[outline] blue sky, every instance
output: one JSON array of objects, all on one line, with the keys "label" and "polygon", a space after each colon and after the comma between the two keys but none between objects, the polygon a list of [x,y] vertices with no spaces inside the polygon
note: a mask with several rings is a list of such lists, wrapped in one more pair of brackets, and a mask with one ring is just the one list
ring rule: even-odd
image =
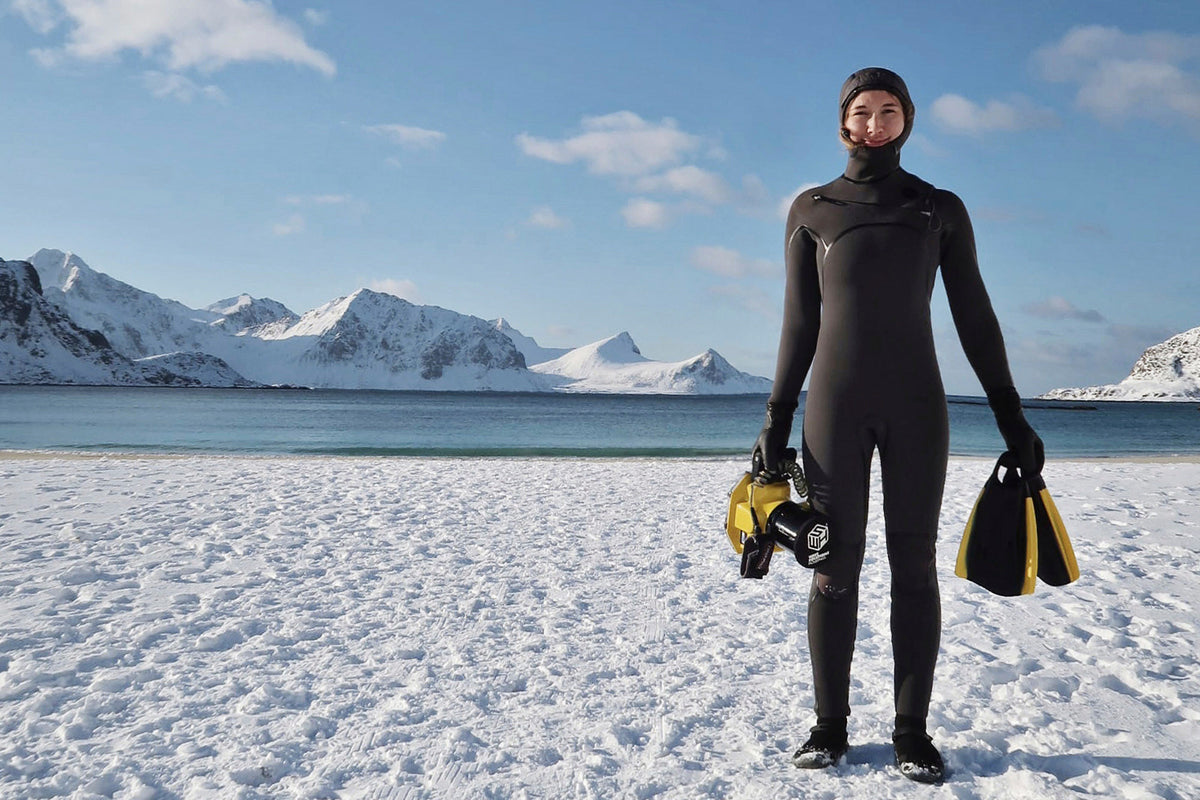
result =
[{"label": "blue sky", "polygon": [[[741,369],[772,376],[782,301],[783,209],[800,187],[830,181],[845,165],[836,132],[838,88],[854,68],[882,64],[905,76],[917,108],[916,127],[902,157],[906,169],[961,195],[973,216],[983,272],[1004,330],[1021,394],[1120,380],[1145,347],[1200,323],[1200,190],[1200,4],[1185,2],[840,3],[814,2],[274,2],[247,0],[0,0],[0,87],[7,111],[0,129],[0,257],[25,258],[44,246],[77,252],[93,267],[156,294],[199,307],[242,292],[275,298],[300,313],[363,286],[490,319],[501,315],[545,346],[579,345],[628,330],[649,358],[675,361],[714,347]],[[976,395],[980,389],[961,354],[939,282],[932,309],[947,390]]]}]

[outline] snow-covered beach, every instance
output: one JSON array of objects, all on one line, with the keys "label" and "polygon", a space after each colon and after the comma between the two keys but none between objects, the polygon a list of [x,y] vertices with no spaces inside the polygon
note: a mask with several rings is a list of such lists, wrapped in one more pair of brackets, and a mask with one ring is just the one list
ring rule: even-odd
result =
[{"label": "snow-covered beach", "polygon": [[891,658],[878,474],[873,482],[871,528],[852,692],[851,753],[836,770],[814,773],[792,769],[789,756],[812,722],[810,676],[804,640],[808,572],[780,557],[763,581],[742,581],[722,528],[727,491],[745,466],[741,459],[669,460],[165,457],[112,457],[6,454],[0,468],[0,797],[225,798],[1067,798],[1190,799],[1200,795],[1200,659],[1197,634],[1200,465],[1189,461],[1050,461],[1044,474],[1074,540],[1083,577],[1077,584],[1016,599],[997,598],[952,575],[962,525],[992,462],[952,458],[940,533],[944,633],[930,726],[950,770],[943,787],[913,785],[891,767]]}]

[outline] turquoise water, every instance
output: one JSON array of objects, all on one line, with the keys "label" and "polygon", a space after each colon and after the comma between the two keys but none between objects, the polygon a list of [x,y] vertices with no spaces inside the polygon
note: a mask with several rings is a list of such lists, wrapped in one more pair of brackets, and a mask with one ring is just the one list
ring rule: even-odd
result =
[{"label": "turquoise water", "polygon": [[[96,387],[6,387],[0,387],[0,449],[129,452],[362,455],[617,456],[679,457],[748,454],[761,425],[765,396],[660,396],[346,391],[181,389]],[[1200,454],[1200,414],[1195,403],[1058,403],[1031,401],[1025,413],[1044,440],[1049,457]],[[951,454],[993,456],[1003,449],[989,409],[979,398],[950,398]]]}]

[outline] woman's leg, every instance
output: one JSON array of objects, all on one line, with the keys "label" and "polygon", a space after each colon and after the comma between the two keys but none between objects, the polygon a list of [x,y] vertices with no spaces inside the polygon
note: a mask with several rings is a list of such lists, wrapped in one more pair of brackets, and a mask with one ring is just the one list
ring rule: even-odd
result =
[{"label": "woman's leg", "polygon": [[928,712],[941,631],[940,601],[936,569],[936,539],[947,465],[948,428],[944,403],[932,403],[929,409],[900,421],[893,419],[880,443],[886,538],[891,574],[891,627],[894,657],[896,714],[924,721]]},{"label": "woman's leg", "polygon": [[803,451],[804,467],[814,507],[830,516],[831,558],[815,569],[808,607],[808,636],[818,719],[845,718],[850,714],[849,699],[850,671],[857,629],[859,571],[863,563],[869,474],[874,442],[866,431],[845,431],[828,422],[809,426],[810,418],[806,412]]}]

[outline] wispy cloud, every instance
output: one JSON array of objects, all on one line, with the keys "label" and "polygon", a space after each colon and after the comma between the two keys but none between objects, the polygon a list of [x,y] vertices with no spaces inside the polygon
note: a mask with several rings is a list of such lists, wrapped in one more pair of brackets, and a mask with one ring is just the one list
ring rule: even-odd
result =
[{"label": "wispy cloud", "polygon": [[568,220],[558,215],[549,206],[543,206],[533,210],[526,223],[533,227],[548,229],[557,229],[566,227],[570,224]]},{"label": "wispy cloud", "polygon": [[284,202],[290,205],[299,206],[322,206],[345,205],[351,202],[353,199],[351,195],[343,194],[321,194],[317,195],[289,195],[284,198]]},{"label": "wispy cloud", "polygon": [[680,163],[686,155],[696,152],[702,145],[701,137],[681,131],[676,122],[668,118],[652,124],[631,111],[620,111],[611,114],[584,117],[581,123],[582,133],[563,139],[547,139],[523,133],[516,137],[516,143],[526,155],[559,164],[585,163],[590,173],[602,175],[643,176]]},{"label": "wispy cloud", "polygon": [[686,165],[673,168],[660,174],[643,176],[637,179],[634,185],[638,192],[666,192],[689,195],[714,204],[719,204],[727,201],[731,196],[730,188],[720,176],[694,165]]},{"label": "wispy cloud", "polygon": [[1058,124],[1058,118],[1053,110],[1038,106],[1023,96],[1015,96],[1006,101],[990,100],[981,105],[957,94],[946,94],[937,98],[931,105],[931,112],[936,123],[948,132],[971,135],[978,135],[1050,127]]},{"label": "wispy cloud", "polygon": [[412,149],[430,149],[437,146],[447,138],[444,132],[414,126],[399,124],[377,124],[363,127],[367,132],[384,137],[395,144]]},{"label": "wispy cloud", "polygon": [[59,47],[41,48],[32,52],[44,64],[55,64],[70,59],[85,61],[109,60],[128,49],[163,62],[173,73],[194,69],[210,73],[233,63],[262,61],[283,62],[313,69],[329,77],[337,73],[334,60],[307,43],[300,25],[278,13],[270,4],[261,0],[16,0],[13,9],[37,31],[46,35],[64,23],[68,29],[64,41]]},{"label": "wispy cloud", "polygon": [[143,81],[153,96],[160,98],[170,98],[185,102],[189,102],[198,97],[221,103],[226,102],[227,98],[222,90],[214,84],[201,85],[183,75],[176,73],[166,73],[155,71],[146,71],[142,76]]},{"label": "wispy cloud", "polygon": [[11,0],[10,5],[11,10],[25,20],[27,24],[37,32],[44,35],[49,33],[62,22],[63,17],[56,4],[48,0]]},{"label": "wispy cloud", "polygon": [[747,257],[732,249],[719,246],[699,246],[692,249],[691,262],[697,268],[723,277],[734,278],[741,278],[753,276],[766,277],[782,274],[781,266],[767,259],[755,259]]},{"label": "wispy cloud", "polygon": [[303,13],[304,20],[311,26],[315,27],[323,25],[328,21],[329,12],[311,8],[306,8]]},{"label": "wispy cloud", "polygon": [[413,303],[422,303],[420,290],[412,280],[384,278],[369,281],[368,286],[371,290],[392,295]]},{"label": "wispy cloud", "polygon": [[1022,309],[1026,314],[1043,319],[1074,320],[1096,323],[1103,323],[1107,320],[1101,313],[1095,310],[1084,310],[1076,307],[1066,299],[1059,296],[1054,296],[1040,302],[1027,304]]},{"label": "wispy cloud", "polygon": [[665,227],[669,220],[669,214],[667,208],[664,204],[645,198],[633,198],[622,208],[621,213],[629,227],[638,228],[660,229]]},{"label": "wispy cloud", "polygon": [[307,230],[310,221],[314,221],[320,226],[331,224],[335,219],[344,224],[347,220],[360,220],[368,212],[368,204],[349,194],[327,193],[323,194],[294,194],[282,196],[279,201],[293,210],[286,220],[272,226],[273,233],[279,237],[301,234]]},{"label": "wispy cloud", "polygon": [[275,236],[284,237],[294,235],[301,233],[305,230],[306,224],[304,216],[298,213],[290,216],[286,221],[278,223],[272,226],[272,231]]},{"label": "wispy cloud", "polygon": [[1093,25],[1072,28],[1061,40],[1038,50],[1032,60],[1046,80],[1075,84],[1077,88],[1075,99],[1077,106],[1107,122],[1140,116],[1165,120],[1183,118],[1200,124],[1200,74],[1187,66],[1200,58],[1200,37],[1162,31],[1131,34],[1114,27]]}]

